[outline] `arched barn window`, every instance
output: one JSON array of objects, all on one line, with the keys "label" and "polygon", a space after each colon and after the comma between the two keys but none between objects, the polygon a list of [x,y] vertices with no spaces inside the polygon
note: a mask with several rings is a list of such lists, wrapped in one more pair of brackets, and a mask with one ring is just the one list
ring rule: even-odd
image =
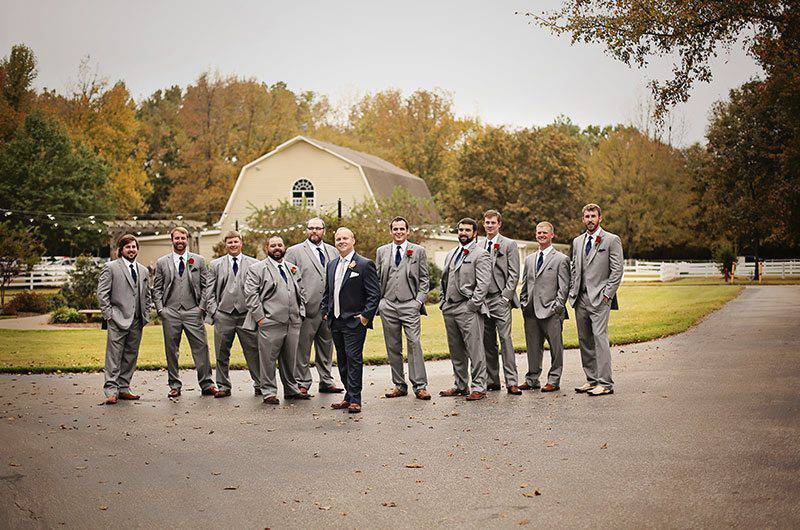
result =
[{"label": "arched barn window", "polygon": [[313,184],[308,179],[300,179],[294,183],[292,190],[292,204],[295,206],[314,207],[315,203],[315,193]]}]

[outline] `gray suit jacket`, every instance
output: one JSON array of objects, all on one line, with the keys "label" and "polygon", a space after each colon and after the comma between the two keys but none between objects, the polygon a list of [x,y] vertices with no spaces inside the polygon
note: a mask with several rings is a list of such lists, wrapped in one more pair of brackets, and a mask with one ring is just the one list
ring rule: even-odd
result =
[{"label": "gray suit jacket", "polygon": [[[283,284],[283,280],[274,266],[268,262],[268,258],[251,265],[248,269],[244,287],[245,301],[248,311],[243,327],[252,330],[257,329],[259,320],[265,319],[280,323],[288,323],[290,319],[290,308],[284,304],[275,299],[278,286]],[[306,316],[305,306],[306,302],[301,284],[298,280],[299,268],[292,263],[284,259],[283,263],[288,271],[288,279],[293,282],[295,289],[296,302],[299,308],[299,313],[302,319]]]},{"label": "gray suit jacket", "polygon": [[[105,264],[98,281],[97,295],[102,315],[105,320],[112,320],[116,326],[122,329],[130,328],[136,311],[135,296],[136,287],[131,276],[128,262],[122,257]],[[138,289],[140,310],[144,323],[148,322],[152,302],[148,269],[137,262]]]},{"label": "gray suit jacket", "polygon": [[617,235],[604,231],[599,244],[593,244],[589,255],[585,257],[585,233],[578,236],[572,242],[572,283],[569,296],[569,303],[574,307],[579,294],[582,275],[585,275],[585,287],[590,300],[594,307],[598,307],[602,302],[603,295],[612,300],[611,307],[617,309],[616,293],[622,280],[624,267],[624,259],[621,241]]},{"label": "gray suit jacket", "polygon": [[[517,294],[517,288],[520,276],[520,262],[518,246],[514,240],[499,234],[498,239],[494,246],[491,253],[492,263],[492,274],[494,278],[501,290],[501,295],[506,298],[511,302],[512,307],[520,307],[519,298]],[[482,238],[478,245],[485,250],[487,245],[487,238]]]},{"label": "gray suit jacket", "polygon": [[[152,295],[156,310],[160,314],[164,307],[174,279],[177,273],[173,260],[172,252],[157,259]],[[201,255],[187,252],[187,268],[185,274],[189,273],[190,287],[196,298],[198,307],[204,310],[207,309],[206,293],[209,281],[208,272],[204,259]]]},{"label": "gray suit jacket", "polygon": [[[209,264],[208,271],[209,281],[207,286],[206,295],[207,305],[206,322],[213,325],[213,318],[217,311],[218,307],[218,302],[221,298],[226,286],[231,266],[230,261],[227,254],[226,255],[215,259]],[[241,253],[239,257],[238,282],[236,282],[244,300],[244,284],[249,266],[258,263],[258,260],[254,258]]]},{"label": "gray suit jacket", "polygon": [[[406,279],[411,292],[415,294],[415,298],[420,304],[420,313],[427,315],[425,305],[429,288],[429,277],[427,257],[424,247],[408,241],[406,255],[401,258],[406,261]],[[390,269],[395,259],[393,251],[395,244],[389,243],[378,248],[376,254],[376,266],[380,281],[381,294],[383,298],[386,288]],[[410,251],[412,256],[407,256]]]},{"label": "gray suit jacket", "polygon": [[456,266],[455,261],[455,254],[462,251],[462,246],[458,246],[449,253],[446,259],[442,280],[442,297],[440,303],[442,309],[447,303],[447,289],[451,267],[454,268],[454,277],[457,283],[457,288],[462,298],[456,302],[466,302],[471,311],[488,315],[489,311],[485,300],[487,295],[492,272],[491,256],[474,241],[466,249],[470,252],[462,258]]},{"label": "gray suit jacket", "polygon": [[559,314],[568,319],[565,307],[570,288],[571,275],[569,258],[564,254],[553,248],[546,256],[538,273],[536,273],[536,263],[538,252],[532,254],[526,257],[523,270],[522,289],[520,299],[524,316],[542,319],[548,318],[554,314]]},{"label": "gray suit jacket", "polygon": [[[310,249],[307,242],[303,242],[292,246],[288,248],[284,259],[293,263],[299,268],[299,275],[296,280],[301,283],[306,301],[306,315],[310,318],[316,316],[319,312],[325,289],[326,278],[325,269],[319,261],[318,253]],[[324,251],[326,255],[326,264],[340,256],[335,248],[327,243],[323,243]]]}]

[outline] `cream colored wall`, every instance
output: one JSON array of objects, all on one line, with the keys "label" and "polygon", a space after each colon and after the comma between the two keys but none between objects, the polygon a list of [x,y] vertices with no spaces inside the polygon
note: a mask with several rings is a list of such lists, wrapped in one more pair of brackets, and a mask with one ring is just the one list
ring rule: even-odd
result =
[{"label": "cream colored wall", "polygon": [[292,185],[299,179],[307,179],[314,185],[316,202],[315,207],[328,204],[334,205],[340,197],[346,207],[363,200],[369,193],[358,167],[344,161],[303,141],[299,141],[291,146],[247,169],[243,174],[230,206],[228,215],[223,219],[221,229],[223,233],[235,228],[235,221],[239,219],[240,227],[246,225],[246,219],[251,212],[251,204],[260,208],[266,205],[276,205],[282,200],[291,200]]},{"label": "cream colored wall", "polygon": [[[172,251],[172,245],[168,234],[159,236],[152,236],[140,238],[138,261],[145,266],[154,265],[158,258]],[[199,254],[210,260],[213,256],[213,246],[217,244],[221,239],[221,234],[216,231],[212,231],[209,233],[202,233],[200,237]]]}]

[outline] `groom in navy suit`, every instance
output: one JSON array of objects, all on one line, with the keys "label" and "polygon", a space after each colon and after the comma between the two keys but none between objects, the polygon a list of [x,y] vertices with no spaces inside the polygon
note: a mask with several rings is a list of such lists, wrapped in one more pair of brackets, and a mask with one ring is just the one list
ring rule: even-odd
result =
[{"label": "groom in navy suit", "polygon": [[372,328],[372,321],[377,311],[380,295],[379,280],[374,262],[357,254],[354,250],[355,238],[353,232],[347,228],[341,227],[335,232],[335,244],[340,256],[328,263],[326,268],[327,280],[321,310],[330,327],[336,351],[338,368],[346,393],[343,401],[330,405],[334,409],[346,409],[350,413],[361,413],[361,401],[363,358],[363,349],[367,328]]}]

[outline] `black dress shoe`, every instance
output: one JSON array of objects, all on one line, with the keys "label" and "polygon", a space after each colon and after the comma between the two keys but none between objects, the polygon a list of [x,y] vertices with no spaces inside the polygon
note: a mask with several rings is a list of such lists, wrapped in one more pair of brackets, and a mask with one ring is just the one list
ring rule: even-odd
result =
[{"label": "black dress shoe", "polygon": [[491,384],[487,385],[487,390],[492,391],[498,391],[501,389],[501,385],[499,384]]},{"label": "black dress shoe", "polygon": [[254,388],[254,395],[257,396],[261,396],[263,394],[260,388]]},{"label": "black dress shoe", "polygon": [[320,385],[319,388],[319,392],[322,393],[333,394],[345,392],[343,388],[336,387],[335,385],[327,386]]}]

